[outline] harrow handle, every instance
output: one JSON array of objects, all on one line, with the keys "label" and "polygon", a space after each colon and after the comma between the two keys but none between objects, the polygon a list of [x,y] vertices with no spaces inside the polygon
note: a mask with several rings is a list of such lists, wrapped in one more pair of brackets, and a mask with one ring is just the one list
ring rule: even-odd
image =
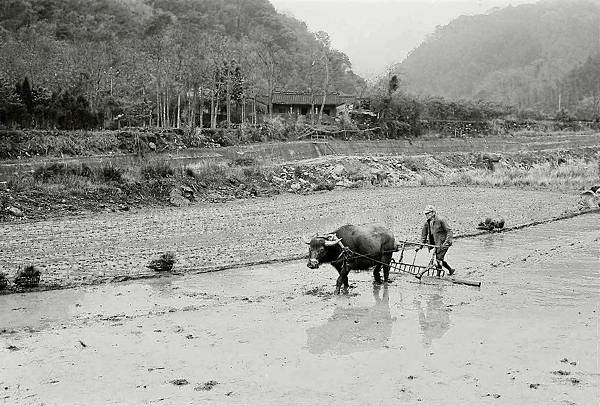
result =
[{"label": "harrow handle", "polygon": [[399,242],[403,244],[398,244],[396,245],[396,249],[398,249],[406,245],[417,245],[423,247],[427,247],[436,248],[439,246],[419,242],[409,241],[400,240]]}]

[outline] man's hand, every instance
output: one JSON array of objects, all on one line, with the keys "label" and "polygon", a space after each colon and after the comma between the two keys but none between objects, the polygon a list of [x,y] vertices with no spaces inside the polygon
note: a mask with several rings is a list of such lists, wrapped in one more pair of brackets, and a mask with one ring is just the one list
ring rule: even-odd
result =
[{"label": "man's hand", "polygon": [[418,252],[422,247],[421,246],[417,246],[417,248],[415,248],[415,252]]}]

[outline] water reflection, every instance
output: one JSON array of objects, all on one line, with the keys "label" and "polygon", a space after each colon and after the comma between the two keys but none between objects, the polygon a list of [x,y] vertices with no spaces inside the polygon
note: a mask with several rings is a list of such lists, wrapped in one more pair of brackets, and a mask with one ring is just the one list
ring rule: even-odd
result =
[{"label": "water reflection", "polygon": [[420,301],[415,302],[418,311],[419,323],[422,331],[424,344],[427,348],[432,344],[433,340],[441,338],[448,330],[450,326],[450,321],[449,312],[443,302],[442,296],[436,293],[432,295],[427,299],[426,308],[423,309]]},{"label": "water reflection", "polygon": [[173,296],[173,290],[178,288],[174,282],[174,277],[161,277],[163,278],[149,279],[144,283],[149,287],[155,292],[161,296]]},{"label": "water reflection", "polygon": [[500,234],[489,234],[482,237],[481,236],[482,244],[482,248],[486,251],[488,251],[493,249],[498,246],[502,246],[502,235]]},{"label": "water reflection", "polygon": [[389,294],[387,285],[373,285],[373,297],[375,302],[374,306],[368,307],[337,306],[332,315],[323,325],[307,329],[307,347],[312,354],[322,354],[327,352],[342,355],[380,348],[390,339],[392,332],[392,324],[395,319],[391,316],[389,304]]},{"label": "water reflection", "polygon": [[70,289],[58,292],[34,292],[23,294],[0,295],[0,329],[19,329],[27,327],[35,329],[43,328],[54,323],[68,320],[71,316],[75,305],[81,298],[84,294],[79,290]]}]

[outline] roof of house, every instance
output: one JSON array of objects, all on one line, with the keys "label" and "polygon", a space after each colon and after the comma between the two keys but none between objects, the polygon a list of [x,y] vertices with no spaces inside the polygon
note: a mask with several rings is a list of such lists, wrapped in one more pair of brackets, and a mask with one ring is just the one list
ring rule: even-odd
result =
[{"label": "roof of house", "polygon": [[[273,104],[300,105],[310,105],[314,102],[315,105],[320,105],[324,94],[315,94],[313,101],[313,96],[307,92],[274,92],[272,100]],[[357,99],[355,95],[346,95],[333,92],[327,94],[325,102],[326,105],[340,105],[353,102]],[[268,96],[262,94],[258,99],[265,104],[268,103]]]}]

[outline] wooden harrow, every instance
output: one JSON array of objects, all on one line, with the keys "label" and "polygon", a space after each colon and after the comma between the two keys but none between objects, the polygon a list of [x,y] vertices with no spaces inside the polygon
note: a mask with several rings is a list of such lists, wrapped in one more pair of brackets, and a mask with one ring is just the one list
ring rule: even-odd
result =
[{"label": "wooden harrow", "polygon": [[[390,273],[400,274],[401,273],[406,273],[411,274],[420,280],[425,276],[440,278],[445,276],[445,271],[437,267],[437,262],[435,254],[435,250],[436,246],[419,242],[401,241],[399,245],[398,243],[394,252],[401,252],[398,260],[392,259],[390,266]],[[431,252],[430,259],[428,265],[416,265],[415,263],[417,255],[417,251],[413,251],[414,255],[412,262],[404,262],[404,257],[407,246],[427,247]],[[481,287],[481,282],[465,280],[452,277],[444,278],[444,279],[456,284],[460,284],[478,287]]]},{"label": "wooden harrow", "polygon": [[[454,284],[459,284],[480,287],[482,282],[476,281],[472,281],[460,279],[453,277],[445,277],[445,272],[437,267],[437,261],[435,255],[435,248],[433,251],[429,262],[427,266],[419,265],[415,265],[417,251],[411,263],[403,262],[404,255],[407,246],[415,246],[426,247],[430,250],[437,247],[433,245],[417,242],[401,241],[401,243],[396,245],[396,249],[387,252],[400,252],[400,256],[397,261],[392,258],[390,265],[390,273],[395,274],[410,274],[421,281],[425,275],[432,280],[441,280],[450,282]],[[368,258],[373,264],[388,265],[380,261],[375,260],[365,255],[357,253],[344,246],[342,242],[338,240],[338,243],[342,247],[342,252],[339,257],[343,262],[343,268],[345,269],[348,260],[359,257]]]}]

